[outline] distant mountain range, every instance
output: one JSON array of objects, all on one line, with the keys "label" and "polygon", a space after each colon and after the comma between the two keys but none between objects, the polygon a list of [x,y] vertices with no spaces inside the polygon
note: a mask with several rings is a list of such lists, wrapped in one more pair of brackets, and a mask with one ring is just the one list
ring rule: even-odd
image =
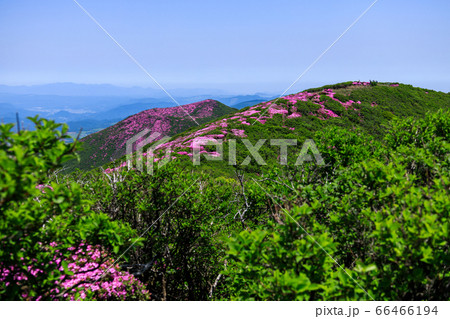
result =
[{"label": "distant mountain range", "polygon": [[[151,108],[164,108],[178,105],[160,90],[135,87],[127,88],[104,84],[94,85],[89,84],[57,83],[53,84],[26,86],[12,86],[0,85],[0,121],[7,122],[16,122],[16,113],[19,113],[23,127],[32,128],[31,123],[25,117],[38,115],[60,122],[68,123],[71,133],[75,134],[82,128],[82,137],[107,127],[129,116]],[[219,90],[179,89],[173,91],[176,101],[181,104],[189,104],[200,100],[215,99],[231,107],[240,108],[273,98],[262,93],[251,95],[226,95],[226,92]]]},{"label": "distant mountain range", "polygon": [[50,84],[25,86],[14,86],[0,85],[0,93],[6,93],[24,95],[49,95],[90,97],[106,96],[117,97],[146,97],[150,96],[155,97],[164,97],[166,94],[159,89],[136,87],[123,87],[106,84],[88,84],[66,83],[54,83]]},{"label": "distant mountain range", "polygon": [[240,109],[246,107],[255,105],[266,101],[267,100],[256,99],[255,100],[243,101],[232,106],[235,108]]}]

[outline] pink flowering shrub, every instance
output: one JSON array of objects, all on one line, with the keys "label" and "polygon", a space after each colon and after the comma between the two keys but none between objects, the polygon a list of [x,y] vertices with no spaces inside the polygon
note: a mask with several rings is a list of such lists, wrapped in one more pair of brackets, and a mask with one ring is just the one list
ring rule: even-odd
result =
[{"label": "pink flowering shrub", "polygon": [[370,86],[370,82],[365,82],[355,81],[357,82],[353,82],[352,84],[358,86]]},{"label": "pink flowering shrub", "polygon": [[277,114],[287,114],[288,112],[288,110],[281,108],[282,109],[271,107],[268,112],[270,115]]},{"label": "pink flowering shrub", "polygon": [[294,113],[291,114],[287,117],[290,118],[296,118],[301,117],[303,116],[299,113],[294,112]]},{"label": "pink flowering shrub", "polygon": [[233,129],[231,130],[232,134],[233,134],[238,137],[247,137],[247,135],[245,135],[244,130],[238,129]]},{"label": "pink flowering shrub", "polygon": [[[45,299],[56,300],[150,300],[151,294],[146,290],[144,285],[132,275],[125,271],[120,270],[119,265],[115,264],[113,259],[98,246],[87,245],[82,243],[76,247],[70,247],[66,250],[71,252],[70,258],[65,258],[61,250],[56,248],[56,253],[53,258],[49,263],[54,265],[62,274],[54,282],[54,287],[49,290],[48,296],[38,295],[31,296],[24,291],[21,296],[24,300],[35,300],[37,301]],[[4,283],[7,288],[10,285],[24,286],[29,281],[38,278],[43,272],[42,268],[43,262],[40,266],[35,258],[32,265],[25,265],[28,270],[26,274],[18,267],[11,266],[3,268],[0,262],[0,283]],[[57,248],[55,243],[51,243],[50,245]]]},{"label": "pink flowering shrub", "polygon": [[36,188],[40,190],[43,193],[45,193],[45,188],[48,188],[52,190],[53,192],[53,190],[52,186],[48,185],[38,184],[40,185],[36,185]]},{"label": "pink flowering shrub", "polygon": [[[76,243],[88,242],[107,251],[118,253],[137,233],[127,225],[113,220],[104,213],[91,210],[91,202],[84,197],[80,185],[72,181],[60,184],[49,181],[50,172],[55,172],[65,160],[72,158],[77,144],[67,142],[67,127],[37,117],[29,119],[35,123],[35,130],[16,133],[12,124],[0,124],[0,144],[5,146],[0,148],[0,179],[4,185],[0,189],[0,240],[2,244],[0,251],[0,300],[52,300],[56,297],[63,298],[53,288],[63,289],[61,282],[67,280],[72,273],[67,265],[76,262],[73,269],[80,273],[76,266],[87,267],[73,260],[73,252],[67,249]],[[58,247],[54,247],[54,242],[58,242]]]},{"label": "pink flowering shrub", "polygon": [[85,245],[81,244],[77,247],[68,248],[73,251],[72,260],[68,260],[67,269],[74,275],[64,275],[60,277],[60,288],[55,288],[54,292],[59,293],[64,292],[62,296],[64,299],[75,300],[77,295],[81,299],[87,298],[93,300],[150,300],[151,294],[146,290],[144,285],[132,275],[125,271],[120,270],[119,265],[115,264],[113,259],[108,257],[106,253],[102,253],[99,246],[95,247],[90,245]]}]

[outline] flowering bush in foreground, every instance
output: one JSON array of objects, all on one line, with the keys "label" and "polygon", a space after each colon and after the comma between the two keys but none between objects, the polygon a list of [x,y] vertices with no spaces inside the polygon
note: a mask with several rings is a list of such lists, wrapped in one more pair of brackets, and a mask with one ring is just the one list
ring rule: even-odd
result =
[{"label": "flowering bush in foreground", "polygon": [[[73,254],[66,260],[63,254],[58,248],[55,253],[54,259],[48,263],[55,265],[59,271],[64,272],[54,283],[54,288],[50,289],[49,296],[51,300],[139,300],[150,300],[150,293],[145,289],[144,285],[132,275],[125,271],[121,271],[118,265],[114,264],[114,260],[108,257],[107,253],[101,251],[99,246],[95,247],[82,243],[75,247],[70,247],[66,250]],[[43,273],[38,264],[36,259],[33,265],[27,265],[28,274],[24,274],[18,267],[10,266],[7,268],[2,268],[0,263],[0,281],[7,286],[12,285],[21,286],[25,286],[32,277],[36,278],[38,274]],[[25,292],[20,296],[26,300],[34,300],[38,301],[43,299],[44,295],[30,296]],[[51,243],[51,247],[57,247],[57,243]]]},{"label": "flowering bush in foreground", "polygon": [[65,299],[76,300],[76,295],[80,299],[87,298],[97,300],[150,300],[150,295],[143,284],[132,275],[125,271],[121,271],[118,265],[114,264],[114,260],[104,253],[102,254],[99,247],[94,247],[90,245],[86,245],[80,244],[78,248],[72,247],[68,249],[74,251],[71,257],[72,261],[67,264],[67,269],[74,275],[62,275],[60,284],[61,288],[55,288],[55,291],[66,289],[62,296]]},{"label": "flowering bush in foreground", "polygon": [[[69,277],[74,269],[80,274],[81,269],[88,271],[85,264],[75,264],[73,247],[78,243],[85,242],[104,249],[103,253],[111,252],[118,253],[136,233],[124,223],[114,222],[105,214],[94,212],[91,208],[91,202],[83,198],[80,185],[72,181],[58,184],[50,182],[49,176],[66,160],[72,157],[77,144],[65,142],[67,127],[35,117],[30,119],[37,125],[35,131],[22,131],[14,134],[12,124],[0,125],[0,240],[2,244],[0,255],[1,280],[0,285],[0,300],[51,300],[64,297],[58,295],[63,287],[69,288],[64,283]],[[120,296],[111,292],[112,299]],[[112,278],[107,280],[114,283],[116,279]],[[86,299],[91,298],[91,294],[86,294]],[[141,291],[138,284],[134,289]],[[99,268],[107,267],[108,262]],[[104,287],[106,295],[110,292]],[[73,268],[67,267],[70,262]],[[67,299],[72,292],[68,292]],[[58,287],[61,282],[63,286]]]}]

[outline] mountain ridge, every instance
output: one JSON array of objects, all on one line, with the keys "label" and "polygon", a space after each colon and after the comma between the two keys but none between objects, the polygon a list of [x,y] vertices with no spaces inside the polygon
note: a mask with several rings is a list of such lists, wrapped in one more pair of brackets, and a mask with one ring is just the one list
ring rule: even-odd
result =
[{"label": "mountain ridge", "polygon": [[[167,156],[167,152],[174,154],[172,158],[186,162],[193,158],[192,146],[195,138],[209,139],[213,142],[220,140],[225,152],[224,163],[228,160],[226,153],[228,140],[246,138],[254,142],[260,139],[274,138],[304,140],[313,137],[314,133],[329,125],[351,128],[360,128],[364,134],[381,136],[386,124],[394,117],[423,116],[426,112],[450,107],[450,95],[448,94],[392,82],[380,83],[374,81],[370,82],[349,81],[307,90],[245,108],[198,127],[193,127],[175,136],[169,141],[158,146],[155,151],[155,162]],[[279,147],[264,146],[261,150],[269,160],[278,158]],[[217,156],[214,147],[208,147],[209,153],[203,145],[199,152]],[[252,162],[247,169],[256,172],[261,169]],[[124,166],[124,161],[111,164],[113,170]],[[245,147],[237,145],[238,150],[245,151]]]}]

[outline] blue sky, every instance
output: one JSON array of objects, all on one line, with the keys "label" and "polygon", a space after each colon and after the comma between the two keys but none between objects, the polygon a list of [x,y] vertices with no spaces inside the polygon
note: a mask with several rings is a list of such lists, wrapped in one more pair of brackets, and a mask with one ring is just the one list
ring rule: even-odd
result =
[{"label": "blue sky", "polygon": [[[217,88],[239,93],[266,92],[281,93],[371,4],[372,0],[259,1],[247,0],[208,1],[184,0],[145,1],[141,0],[77,0],[166,88]],[[157,87],[71,0],[0,0],[0,84],[23,85],[63,82],[88,83],[107,83],[125,86]],[[310,86],[349,80],[362,80],[397,81],[448,92],[450,88],[450,1],[392,0],[380,0],[298,83],[291,91],[299,91]]]}]

